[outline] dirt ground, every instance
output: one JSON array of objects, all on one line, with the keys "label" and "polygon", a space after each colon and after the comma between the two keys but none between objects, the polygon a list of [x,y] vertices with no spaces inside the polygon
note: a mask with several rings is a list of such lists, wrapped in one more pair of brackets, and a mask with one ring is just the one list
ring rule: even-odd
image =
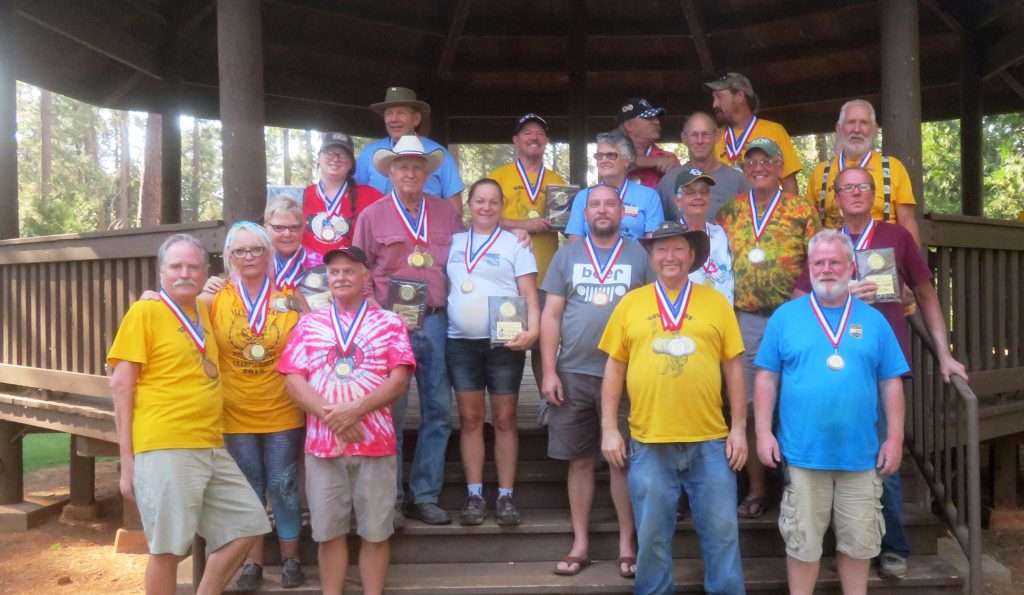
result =
[{"label": "dirt ground", "polygon": [[[21,533],[0,533],[0,595],[31,594],[120,595],[141,593],[146,559],[145,555],[118,555],[113,552],[114,537],[121,518],[120,503],[117,493],[117,474],[115,461],[97,462],[97,496],[101,519],[90,523],[66,523],[54,518],[29,532]],[[1024,532],[1003,532],[985,531],[984,551],[1010,569],[1015,580],[1011,585],[986,581],[985,592],[990,595],[1017,595],[1024,592]],[[66,466],[30,473],[26,478],[26,494],[39,497],[56,497],[67,494],[67,473]]]}]

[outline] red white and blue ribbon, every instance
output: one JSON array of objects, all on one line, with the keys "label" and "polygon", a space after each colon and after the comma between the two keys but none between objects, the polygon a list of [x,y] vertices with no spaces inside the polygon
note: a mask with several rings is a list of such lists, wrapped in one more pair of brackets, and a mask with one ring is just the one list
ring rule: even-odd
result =
[{"label": "red white and blue ribbon", "polygon": [[303,264],[306,252],[304,248],[300,247],[291,257],[285,258],[275,251],[275,283],[277,287],[283,289],[296,287],[298,283],[303,270]]},{"label": "red white and blue ribbon", "polygon": [[545,168],[542,163],[535,183],[530,185],[528,172],[518,157],[515,162],[516,168],[520,178],[526,191],[531,204],[535,204],[542,188],[545,175]]},{"label": "red white and blue ribbon", "polygon": [[[860,235],[854,246],[856,252],[858,252],[870,248],[872,238],[876,230],[875,220],[871,219]],[[845,224],[841,231],[852,240],[852,236]]]},{"label": "red white and blue ribbon", "polygon": [[628,185],[630,179],[626,178],[628,179],[624,179],[622,185],[618,188],[618,192],[620,200],[624,203]]},{"label": "red white and blue ribbon", "polygon": [[367,311],[367,301],[364,299],[353,315],[352,321],[347,330],[342,323],[336,302],[332,301],[331,305],[332,311],[332,321],[334,333],[342,355],[348,355],[355,338],[365,319]]},{"label": "red white and blue ribbon", "polygon": [[809,300],[811,307],[818,322],[834,349],[838,351],[838,347],[847,327],[852,307],[852,295],[848,294],[837,327],[833,328],[828,321],[813,291],[812,290]]},{"label": "red white and blue ribbon", "polygon": [[644,156],[647,157],[651,156],[652,153],[654,148],[653,144],[647,147],[644,152]]},{"label": "red white and blue ribbon", "polygon": [[325,206],[325,212],[330,216],[341,216],[342,197],[344,196],[348,186],[347,180],[338,190],[332,198],[327,196],[326,188],[322,181],[318,181],[317,187],[318,193]]},{"label": "red white and blue ribbon", "polygon": [[206,350],[205,343],[205,335],[202,327],[198,307],[196,313],[196,319],[194,322],[187,316],[183,310],[162,287],[159,292],[161,300],[172,312],[179,321],[182,327],[193,341],[200,353],[205,354]]},{"label": "red white and blue ribbon", "polygon": [[468,231],[466,241],[465,255],[464,255],[467,272],[471,274],[476,267],[486,254],[499,238],[502,231],[500,226],[496,226],[477,249],[473,252],[473,239],[474,233],[471,227]]},{"label": "red white and blue ribbon", "polygon": [[757,205],[753,190],[748,191],[748,199],[751,215],[755,241],[759,240],[773,215],[780,202],[783,189],[779,188],[769,203],[768,207],[760,217],[758,216]]},{"label": "red white and blue ribbon", "polygon": [[[868,150],[862,157],[858,164],[858,167],[865,169],[870,161],[872,156],[873,151]],[[846,161],[845,152],[841,150],[838,160],[838,169],[840,173],[846,169]]]},{"label": "red white and blue ribbon", "polygon": [[245,285],[240,279],[236,281],[236,286],[238,287],[246,313],[249,327],[253,335],[261,336],[265,328],[268,316],[269,302],[269,296],[271,292],[271,285],[269,277],[264,277],[261,287],[255,299],[252,299],[249,295]]},{"label": "red white and blue ribbon", "polygon": [[687,279],[675,301],[669,299],[667,291],[659,280],[655,280],[655,292],[662,328],[666,331],[678,331],[682,328],[690,301],[692,289],[692,283]]},{"label": "red white and blue ribbon", "polygon": [[735,135],[732,126],[727,127],[725,133],[725,147],[728,157],[731,161],[735,161],[740,158],[743,148],[751,135],[756,125],[758,120],[757,116],[753,116],[748,123],[738,140]]},{"label": "red white and blue ribbon", "polygon": [[427,207],[425,198],[421,197],[418,218],[414,218],[405,207],[397,196],[393,190],[391,194],[392,203],[399,217],[402,222],[406,232],[414,244],[421,244],[426,245],[428,242],[428,218]]},{"label": "red white and blue ribbon", "polygon": [[603,285],[610,275],[612,270],[622,251],[624,244],[621,235],[612,249],[606,262],[602,265],[589,235],[586,235],[584,241],[585,250],[592,264],[595,276],[599,284]]}]

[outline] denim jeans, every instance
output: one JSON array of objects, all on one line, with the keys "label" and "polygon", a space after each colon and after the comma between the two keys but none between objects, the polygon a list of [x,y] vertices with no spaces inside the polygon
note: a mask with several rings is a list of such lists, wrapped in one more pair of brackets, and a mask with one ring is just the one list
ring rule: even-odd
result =
[{"label": "denim jeans", "polygon": [[[444,311],[425,316],[422,329],[409,333],[416,362],[415,379],[419,397],[421,419],[409,481],[414,503],[437,503],[442,488],[446,448],[451,431],[450,421],[452,397],[445,356],[448,322]],[[408,402],[408,392],[394,403],[392,413],[397,441],[398,462],[397,469],[397,497],[400,502],[403,498],[403,434],[402,429]]]},{"label": "denim jeans", "polygon": [[305,432],[303,427],[278,432],[243,434],[224,434],[225,446],[265,507],[269,497],[274,516],[276,532],[281,541],[298,540],[301,520],[297,474],[299,458],[301,456]]},{"label": "denim jeans", "polygon": [[[885,532],[883,536],[881,547],[882,552],[892,552],[907,558],[910,554],[910,546],[906,537],[902,514],[903,499],[902,490],[902,482],[899,469],[893,475],[883,477],[883,490],[881,501],[885,523]],[[880,446],[887,438],[887,426],[884,408],[880,400],[878,413],[877,432]]]},{"label": "denim jeans", "polygon": [[632,439],[628,476],[629,490],[636,522],[638,545],[638,556],[634,594],[660,594],[673,593],[672,551],[677,505],[683,488],[688,492],[693,521],[699,541],[704,565],[704,589],[707,594],[745,594],[739,546],[736,510],[736,475],[729,467],[725,454],[725,440],[721,439],[694,443],[645,444]]}]

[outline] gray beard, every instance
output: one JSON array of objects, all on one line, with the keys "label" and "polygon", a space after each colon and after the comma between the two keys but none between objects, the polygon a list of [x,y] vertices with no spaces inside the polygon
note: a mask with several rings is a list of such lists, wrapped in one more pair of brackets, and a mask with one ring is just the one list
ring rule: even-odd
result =
[{"label": "gray beard", "polygon": [[827,283],[823,282],[812,281],[812,288],[817,297],[831,301],[844,296],[849,290],[849,280],[844,280],[840,279],[836,281]]}]

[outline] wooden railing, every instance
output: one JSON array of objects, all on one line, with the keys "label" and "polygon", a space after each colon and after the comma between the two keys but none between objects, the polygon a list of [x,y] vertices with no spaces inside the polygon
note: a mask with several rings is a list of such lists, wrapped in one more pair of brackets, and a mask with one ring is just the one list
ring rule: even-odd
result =
[{"label": "wooden railing", "polygon": [[108,382],[104,375],[105,355],[123,315],[143,290],[157,287],[156,253],[160,244],[171,234],[185,232],[196,236],[212,254],[222,249],[225,230],[221,222],[200,224],[160,226],[156,228],[99,233],[74,234],[0,241],[0,383],[92,396],[109,396]]}]

